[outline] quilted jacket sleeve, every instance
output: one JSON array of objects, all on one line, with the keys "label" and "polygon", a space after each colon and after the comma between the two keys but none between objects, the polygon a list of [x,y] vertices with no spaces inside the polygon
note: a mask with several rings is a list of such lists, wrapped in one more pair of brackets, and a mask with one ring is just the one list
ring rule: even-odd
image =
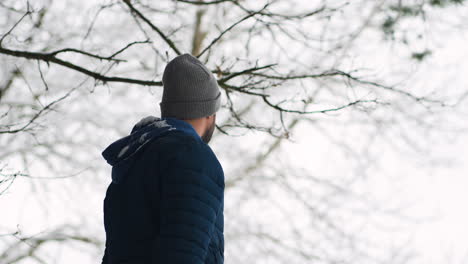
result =
[{"label": "quilted jacket sleeve", "polygon": [[203,264],[205,260],[211,236],[214,231],[214,227],[217,215],[221,209],[223,191],[222,187],[218,185],[214,176],[209,173],[206,162],[200,162],[200,159],[195,156],[193,152],[181,151],[177,155],[170,163],[163,175],[161,192],[160,239],[160,250],[161,263],[182,264]]}]

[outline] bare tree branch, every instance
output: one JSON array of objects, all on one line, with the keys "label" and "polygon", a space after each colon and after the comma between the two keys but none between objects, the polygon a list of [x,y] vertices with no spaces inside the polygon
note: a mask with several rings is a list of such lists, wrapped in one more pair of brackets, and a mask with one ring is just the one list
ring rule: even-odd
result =
[{"label": "bare tree branch", "polygon": [[56,104],[61,101],[68,97],[77,87],[73,87],[75,88],[70,89],[66,94],[48,104],[35,114],[26,124],[19,128],[11,130],[12,129],[4,130],[0,130],[0,134],[10,134],[17,133],[23,131],[24,131],[38,118],[44,113],[48,110],[51,109],[54,104]]},{"label": "bare tree branch", "polygon": [[124,3],[129,7],[131,11],[144,21],[154,30],[158,33],[163,40],[172,48],[177,55],[180,55],[181,53],[172,41],[156,26],[138,10],[130,3],[130,0],[123,0]]},{"label": "bare tree branch", "polygon": [[[0,259],[7,261],[8,264],[18,263],[26,258],[31,257],[39,261],[40,260],[36,253],[39,250],[45,245],[51,242],[78,241],[86,244],[90,244],[98,247],[102,245],[102,242],[96,239],[78,234],[79,227],[68,225],[62,225],[49,232],[45,232],[43,231],[37,234],[30,236],[19,236],[20,232],[19,230],[11,235],[19,240],[15,243],[11,244],[0,256]],[[28,246],[25,248],[21,247],[24,243]]]},{"label": "bare tree branch", "polygon": [[117,82],[130,83],[142,85],[153,86],[162,86],[162,82],[135,79],[119,77],[114,77],[106,76],[96,72],[91,71],[68,61],[63,60],[56,57],[52,54],[48,53],[33,52],[23,51],[8,49],[0,47],[0,53],[12,56],[25,58],[30,59],[42,60],[42,61],[54,63],[77,71],[92,77],[97,80],[104,82]]},{"label": "bare tree branch", "polygon": [[197,58],[200,57],[208,50],[218,41],[219,41],[224,34],[230,31],[236,26],[242,22],[257,14],[259,14],[261,11],[266,9],[270,4],[271,3],[266,3],[260,10],[253,12],[252,12],[246,16],[245,16],[236,22],[234,23],[223,31],[214,39],[213,39],[211,43],[196,56]]},{"label": "bare tree branch", "polygon": [[200,1],[182,0],[175,0],[178,2],[190,4],[195,5],[212,5],[224,3],[229,2],[235,2],[238,0],[222,0],[204,1]]},{"label": "bare tree branch", "polygon": [[29,9],[29,4],[28,2],[28,7],[26,12],[10,29],[10,30],[3,35],[2,36],[0,39],[0,48],[2,45],[2,43],[5,38],[21,23],[24,18],[30,14],[31,14],[31,11]]}]

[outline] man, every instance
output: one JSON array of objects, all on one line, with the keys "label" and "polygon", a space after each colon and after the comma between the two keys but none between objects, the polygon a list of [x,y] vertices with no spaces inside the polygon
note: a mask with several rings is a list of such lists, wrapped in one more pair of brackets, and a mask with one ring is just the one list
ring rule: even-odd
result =
[{"label": "man", "polygon": [[104,223],[106,235],[106,246],[102,264],[215,264],[224,263],[224,213],[224,174],[220,163],[208,144],[214,131],[216,114],[220,106],[220,90],[213,74],[195,57],[187,53],[178,56],[167,64],[163,74],[163,95],[160,104],[161,118],[150,116],[144,118],[135,124],[130,134],[112,143],[103,151],[102,155],[112,167],[112,181],[107,190],[104,202]]}]

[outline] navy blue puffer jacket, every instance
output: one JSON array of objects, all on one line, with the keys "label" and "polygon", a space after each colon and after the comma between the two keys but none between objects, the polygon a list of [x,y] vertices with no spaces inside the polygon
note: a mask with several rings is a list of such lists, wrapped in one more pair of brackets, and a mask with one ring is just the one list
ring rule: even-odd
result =
[{"label": "navy blue puffer jacket", "polygon": [[189,123],[173,118],[161,118],[150,116],[143,119],[134,126],[130,135],[115,141],[103,151],[102,155],[112,167],[112,181],[108,187],[104,201],[104,224],[106,235],[105,253],[102,260],[103,264],[213,264],[224,263],[224,217],[223,213],[224,203],[224,175],[222,167],[213,151],[201,138]]}]

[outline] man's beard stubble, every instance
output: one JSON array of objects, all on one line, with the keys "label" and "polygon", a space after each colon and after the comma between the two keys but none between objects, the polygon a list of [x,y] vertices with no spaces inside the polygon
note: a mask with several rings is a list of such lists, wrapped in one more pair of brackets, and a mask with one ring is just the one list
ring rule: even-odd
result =
[{"label": "man's beard stubble", "polygon": [[205,132],[202,136],[202,139],[207,145],[211,139],[213,133],[215,128],[215,119],[214,117],[213,121],[210,126]]}]

